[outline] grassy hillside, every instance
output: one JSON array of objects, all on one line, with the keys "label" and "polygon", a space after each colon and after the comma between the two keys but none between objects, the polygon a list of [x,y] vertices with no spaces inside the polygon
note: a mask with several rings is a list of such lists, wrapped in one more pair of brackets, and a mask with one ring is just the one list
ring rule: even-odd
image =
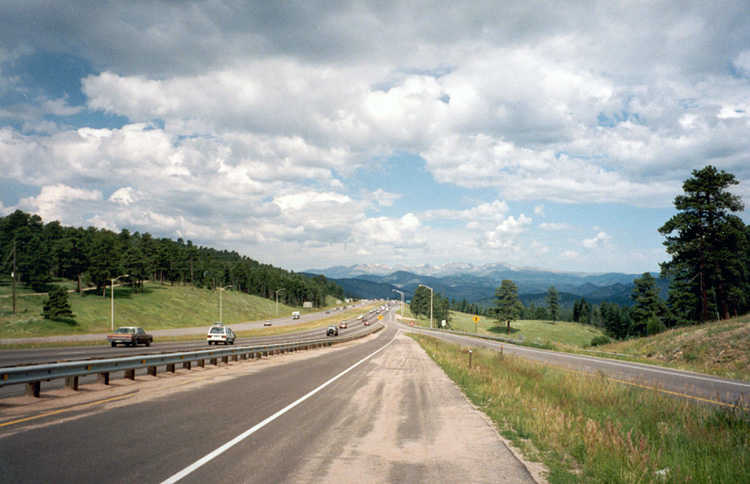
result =
[{"label": "grassy hillside", "polygon": [[[132,288],[114,287],[114,316],[115,326],[134,325],[141,326],[150,331],[161,329],[206,326],[219,320],[219,292],[185,286],[163,286],[148,283],[144,289],[136,293]],[[12,303],[10,297],[0,297],[0,338],[9,338],[71,334],[104,333],[110,331],[110,294],[108,289],[106,297],[90,292],[83,297],[75,293],[70,294],[69,301],[76,318],[63,322],[44,320],[41,316],[42,306],[46,296],[26,295],[17,297],[16,313],[11,313]],[[222,301],[223,323],[230,324],[276,317],[276,301],[224,290]],[[287,316],[293,311],[302,309],[278,304],[278,316]]]},{"label": "grassy hillside", "polygon": [[604,351],[630,355],[673,367],[746,380],[750,380],[750,314],[742,317],[720,322],[712,322],[701,325],[675,329],[655,336],[614,343],[600,347]]},{"label": "grassy hillside", "polygon": [[[511,333],[506,335],[506,326],[496,327],[493,320],[482,317],[476,326],[476,333],[504,337],[549,347],[564,346],[569,346],[581,348],[588,346],[593,338],[603,334],[598,328],[573,322],[557,322],[534,320],[522,320],[511,322]],[[475,324],[472,319],[473,315],[457,312],[451,312],[451,325],[455,330],[475,333]],[[429,326],[429,319],[421,318],[417,324]],[[412,318],[411,313],[406,308],[404,315]]]}]

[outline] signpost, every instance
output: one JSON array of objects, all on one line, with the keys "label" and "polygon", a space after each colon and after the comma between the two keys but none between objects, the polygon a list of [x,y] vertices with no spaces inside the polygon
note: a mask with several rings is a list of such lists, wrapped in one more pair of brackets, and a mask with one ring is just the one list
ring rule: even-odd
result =
[{"label": "signpost", "polygon": [[479,319],[480,319],[478,315],[476,315],[473,318],[474,323],[475,321],[475,335],[477,332],[477,326]]}]

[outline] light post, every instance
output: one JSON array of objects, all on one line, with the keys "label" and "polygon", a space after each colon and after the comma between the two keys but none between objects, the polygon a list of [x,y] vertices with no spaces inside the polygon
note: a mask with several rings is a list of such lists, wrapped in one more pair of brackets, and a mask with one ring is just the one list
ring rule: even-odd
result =
[{"label": "light post", "polygon": [[401,297],[401,315],[403,319],[403,315],[404,297],[404,292],[401,291],[396,289],[391,290],[398,293],[400,293]]},{"label": "light post", "polygon": [[279,292],[283,291],[286,289],[282,288],[275,291],[276,303],[276,315],[278,319],[279,314],[278,309],[278,296]]},{"label": "light post", "polygon": [[223,296],[223,290],[229,287],[231,287],[231,285],[230,285],[219,288],[220,294],[220,319],[219,323],[223,325],[223,300],[222,302]]},{"label": "light post", "polygon": [[114,282],[123,277],[128,277],[129,275],[128,274],[124,274],[112,279],[111,280],[111,331],[114,331]]},{"label": "light post", "polygon": [[433,325],[433,295],[434,293],[432,288],[423,284],[420,284],[420,286],[424,287],[430,290],[431,294],[430,311],[430,329],[432,329]]}]

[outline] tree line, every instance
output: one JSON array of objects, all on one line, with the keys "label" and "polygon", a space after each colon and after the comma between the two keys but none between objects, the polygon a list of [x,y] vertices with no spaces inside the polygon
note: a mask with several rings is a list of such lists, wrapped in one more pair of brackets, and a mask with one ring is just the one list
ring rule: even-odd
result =
[{"label": "tree line", "polygon": [[567,320],[600,326],[609,336],[619,339],[632,336],[643,336],[660,332],[670,327],[730,318],[746,313],[750,308],[750,230],[735,213],[745,210],[740,197],[732,194],[727,190],[738,183],[734,176],[710,165],[700,170],[694,170],[691,177],[683,183],[683,194],[676,197],[673,205],[679,212],[657,230],[666,238],[664,244],[671,259],[660,264],[660,276],[670,280],[668,300],[661,299],[657,282],[652,274],[646,273],[635,279],[631,297],[634,303],[630,308],[603,301],[600,305],[592,305],[584,299],[576,300],[571,311],[560,309],[558,291],[552,285],[547,292],[547,306],[536,307],[533,303],[526,309],[520,301],[517,288],[511,280],[504,279],[496,291],[495,306],[484,309],[464,301],[451,304],[454,310],[492,317],[498,326],[505,325],[510,332],[510,323],[517,318]]},{"label": "tree line", "polygon": [[16,281],[38,292],[47,291],[54,279],[76,280],[78,291],[83,295],[85,287],[96,288],[102,295],[114,279],[139,291],[146,280],[171,285],[179,284],[212,289],[230,286],[237,291],[266,298],[278,298],[279,302],[294,306],[302,306],[303,302],[310,302],[317,307],[324,306],[327,294],[343,300],[343,289],[322,275],[309,277],[261,263],[235,252],[194,245],[190,240],[161,238],[155,238],[148,233],[131,232],[124,228],[118,233],[105,229],[67,227],[56,221],[45,224],[40,216],[25,213],[20,210],[0,219],[0,251],[3,273],[13,273]]}]

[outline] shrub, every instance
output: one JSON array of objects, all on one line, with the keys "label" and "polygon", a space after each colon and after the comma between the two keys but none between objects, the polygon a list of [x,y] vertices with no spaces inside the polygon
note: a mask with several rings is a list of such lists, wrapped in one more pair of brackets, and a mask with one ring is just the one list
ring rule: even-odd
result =
[{"label": "shrub", "polygon": [[603,345],[611,343],[611,339],[607,336],[605,335],[601,335],[593,338],[590,343],[592,347],[597,346]]},{"label": "shrub", "polygon": [[661,319],[656,316],[651,316],[647,321],[647,333],[649,336],[653,335],[658,334],[666,330],[666,326],[664,324]]}]

